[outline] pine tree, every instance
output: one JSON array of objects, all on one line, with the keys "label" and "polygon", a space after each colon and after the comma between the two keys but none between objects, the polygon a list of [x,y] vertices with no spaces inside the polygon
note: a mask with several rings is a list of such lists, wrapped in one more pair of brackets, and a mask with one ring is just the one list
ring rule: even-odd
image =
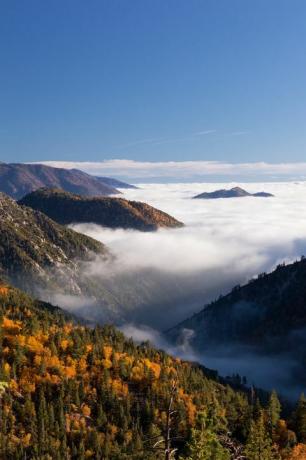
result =
[{"label": "pine tree", "polygon": [[298,402],[296,410],[293,417],[294,427],[299,441],[303,443],[306,443],[306,399],[304,395],[302,393]]},{"label": "pine tree", "polygon": [[278,456],[277,456],[273,447],[271,438],[268,433],[265,424],[263,411],[260,415],[256,421],[252,421],[249,435],[247,441],[245,452],[247,456],[248,460],[277,460]]},{"label": "pine tree", "polygon": [[79,445],[78,452],[78,460],[84,460],[85,458],[85,449],[83,440],[81,440]]},{"label": "pine tree", "polygon": [[270,396],[270,398],[268,408],[268,412],[269,420],[271,424],[272,428],[274,428],[277,424],[280,418],[281,409],[281,405],[276,392],[277,391],[273,390]]},{"label": "pine tree", "polygon": [[201,413],[198,415],[198,419],[197,423],[199,428],[195,429],[192,429],[190,441],[187,446],[188,456],[187,454],[186,460],[230,460],[230,455],[228,450],[223,448],[214,429],[212,422],[205,413]]}]

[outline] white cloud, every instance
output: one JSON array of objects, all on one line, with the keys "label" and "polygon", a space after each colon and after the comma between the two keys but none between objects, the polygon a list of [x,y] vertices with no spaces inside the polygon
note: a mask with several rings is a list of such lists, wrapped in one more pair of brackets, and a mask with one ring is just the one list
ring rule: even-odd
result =
[{"label": "white cloud", "polygon": [[196,132],[192,135],[198,136],[212,134],[217,132],[217,130],[215,129],[208,129],[210,130],[205,130],[197,132]]},{"label": "white cloud", "polygon": [[[144,233],[130,230],[113,230],[90,224],[73,225],[75,229],[100,240],[108,245],[115,257],[109,262],[95,261],[84,266],[84,276],[104,287],[108,296],[95,302],[91,299],[54,294],[49,300],[93,322],[116,322],[127,336],[141,342],[147,340],[175,355],[202,362],[205,366],[219,370],[222,375],[236,373],[247,375],[250,383],[254,382],[267,389],[276,388],[290,396],[300,393],[302,389],[292,375],[292,370],[296,364],[294,355],[269,356],[257,355],[250,349],[223,347],[207,349],[200,354],[194,354],[189,340],[193,330],[185,330],[179,345],[175,346],[167,342],[161,332],[187,318],[194,312],[203,308],[204,304],[222,294],[226,294],[234,285],[245,283],[252,277],[263,271],[269,271],[280,262],[293,260],[306,253],[306,183],[269,183],[238,184],[253,193],[264,190],[274,194],[275,198],[257,198],[253,197],[213,200],[191,200],[193,196],[204,191],[210,191],[225,186],[219,183],[211,184],[196,183],[188,184],[141,184],[139,189],[124,190],[125,198],[144,201],[169,213],[186,223],[182,229]],[[298,342],[294,336],[295,354]],[[107,301],[111,299],[111,309]]]},{"label": "white cloud", "polygon": [[91,174],[132,178],[141,178],[144,180],[151,178],[159,178],[163,180],[167,178],[176,178],[179,180],[198,180],[201,178],[211,178],[214,176],[223,176],[226,178],[244,177],[248,179],[268,178],[275,177],[281,178],[288,177],[300,178],[306,175],[306,162],[302,163],[268,163],[264,162],[248,163],[231,163],[216,161],[186,161],[178,162],[174,161],[162,162],[144,162],[125,159],[112,159],[99,162],[78,162],[56,161],[43,161],[39,163],[51,166],[70,169],[75,168],[80,169]]},{"label": "white cloud", "polygon": [[170,346],[160,332],[175,325],[203,307],[205,303],[218,297],[221,293],[226,294],[235,284],[242,283],[261,272],[271,270],[277,264],[284,261],[291,261],[306,253],[306,183],[269,183],[238,184],[253,193],[264,190],[275,194],[274,198],[256,198],[252,197],[214,200],[192,200],[191,197],[203,191],[210,191],[225,186],[219,183],[211,184],[196,183],[188,184],[141,184],[139,189],[124,191],[126,198],[144,201],[169,213],[186,223],[186,228],[146,233],[128,230],[112,230],[89,224],[73,225],[75,229],[94,237],[107,244],[116,258],[107,264],[100,261],[84,266],[84,275],[104,286],[113,303],[110,312],[105,298],[93,303],[91,299],[56,295],[52,300],[70,311],[85,317],[89,321],[113,321],[122,326],[123,332],[139,341],[148,340],[171,353],[193,360],[198,360],[208,367],[217,368],[223,374],[236,372],[248,376],[249,380],[269,389],[274,387],[288,394],[301,392],[301,387],[295,388],[296,381],[292,380],[291,370],[295,363],[291,356],[256,356],[251,350],[237,349],[220,349],[206,350],[200,356],[193,353],[188,340],[192,331],[186,330],[180,347]]},{"label": "white cloud", "polygon": [[272,269],[276,264],[285,260],[290,261],[306,253],[306,183],[282,183],[238,184],[252,192],[264,190],[276,194],[274,198],[250,198],[215,200],[191,200],[191,197],[202,191],[210,191],[224,186],[224,184],[141,184],[139,189],[125,191],[124,196],[129,199],[147,202],[186,223],[185,228],[147,233],[129,230],[113,230],[90,224],[82,224],[72,226],[77,230],[104,242],[116,256],[115,262],[107,266],[103,264],[94,264],[85,270],[88,275],[98,278],[128,312],[130,321],[139,322],[163,329],[170,326],[201,308],[204,303],[225,293],[238,283],[243,283],[260,272]]}]

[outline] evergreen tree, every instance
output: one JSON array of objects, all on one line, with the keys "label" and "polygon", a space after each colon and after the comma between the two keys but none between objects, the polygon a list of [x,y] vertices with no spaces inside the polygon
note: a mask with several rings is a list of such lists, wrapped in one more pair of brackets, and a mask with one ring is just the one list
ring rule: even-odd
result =
[{"label": "evergreen tree", "polygon": [[187,446],[187,457],[184,458],[187,460],[229,460],[230,456],[229,451],[223,448],[218,438],[213,425],[212,420],[208,418],[207,414],[202,412],[198,416],[197,422],[198,428],[192,429],[191,434],[191,438]]},{"label": "evergreen tree", "polygon": [[262,412],[259,417],[256,421],[252,421],[249,435],[247,441],[245,452],[247,456],[248,460],[276,460],[279,458],[276,453],[272,445],[272,440],[267,431],[265,424],[264,417],[264,413]]},{"label": "evergreen tree", "polygon": [[302,393],[298,402],[297,407],[294,414],[293,420],[295,431],[297,435],[299,441],[303,443],[306,443],[306,399],[304,395]]},{"label": "evergreen tree", "polygon": [[280,418],[281,409],[281,405],[276,392],[277,391],[273,390],[270,396],[270,398],[268,408],[268,414],[270,423],[273,429],[276,426]]}]

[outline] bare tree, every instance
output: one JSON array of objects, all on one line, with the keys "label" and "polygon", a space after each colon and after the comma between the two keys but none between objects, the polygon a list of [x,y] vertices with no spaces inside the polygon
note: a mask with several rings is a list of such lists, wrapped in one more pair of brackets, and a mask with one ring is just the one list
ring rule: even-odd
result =
[{"label": "bare tree", "polygon": [[230,435],[232,433],[227,433],[229,434],[224,434],[219,436],[219,439],[222,445],[229,450],[231,458],[231,460],[247,460],[247,459],[243,452],[243,446],[231,438]]},{"label": "bare tree", "polygon": [[173,381],[171,386],[170,393],[170,397],[169,402],[166,409],[166,423],[165,428],[161,434],[150,438],[145,441],[146,442],[156,440],[152,448],[154,450],[163,453],[163,458],[166,460],[173,460],[177,449],[172,447],[174,441],[182,438],[177,436],[173,436],[172,430],[173,420],[173,416],[177,411],[173,409],[173,407],[177,393],[177,382]]}]

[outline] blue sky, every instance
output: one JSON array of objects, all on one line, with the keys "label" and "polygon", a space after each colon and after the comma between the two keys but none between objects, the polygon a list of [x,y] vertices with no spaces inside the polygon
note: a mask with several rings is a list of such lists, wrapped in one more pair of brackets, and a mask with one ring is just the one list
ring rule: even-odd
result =
[{"label": "blue sky", "polygon": [[0,161],[35,161],[50,160],[98,162],[109,159],[125,159],[139,161],[158,161],[215,160],[223,162],[297,162],[305,160],[306,136],[306,0],[69,0],[29,0],[25,1],[1,0],[0,12]]}]

